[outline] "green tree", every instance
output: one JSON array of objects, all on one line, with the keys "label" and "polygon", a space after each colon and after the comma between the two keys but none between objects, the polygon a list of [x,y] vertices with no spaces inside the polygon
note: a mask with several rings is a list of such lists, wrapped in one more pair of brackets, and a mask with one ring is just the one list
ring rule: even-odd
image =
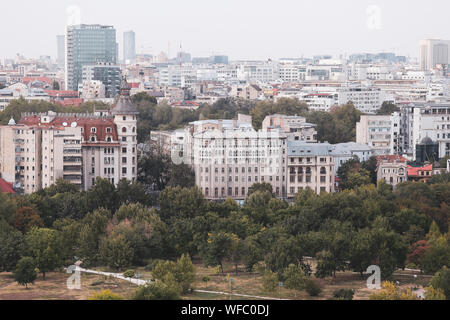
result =
[{"label": "green tree", "polygon": [[120,270],[120,269],[124,269],[130,266],[133,259],[134,253],[133,249],[123,235],[119,234],[112,237],[106,237],[101,240],[99,248],[102,261],[110,267]]},{"label": "green tree", "polygon": [[379,292],[374,293],[370,296],[370,300],[417,300],[417,296],[410,290],[412,289],[403,290],[399,289],[393,282],[386,281],[382,283],[382,288]]},{"label": "green tree", "polygon": [[140,287],[132,296],[132,300],[180,300],[181,298],[180,296],[182,291],[181,287],[175,282],[174,276],[170,273],[168,273],[165,278],[165,281],[157,281],[148,285]]},{"label": "green tree", "polygon": [[22,233],[20,231],[16,230],[10,226],[5,222],[0,220],[0,244],[1,242],[0,251],[0,272],[9,271],[13,271],[16,266],[17,262],[19,261],[24,250],[24,242]]},{"label": "green tree", "polygon": [[34,228],[29,232],[28,232],[25,238],[26,245],[29,256],[32,257],[37,267],[42,274],[45,281],[46,273],[54,270],[62,265],[62,260],[60,254],[60,245],[58,241],[58,232],[54,230],[43,228]]},{"label": "green tree", "polygon": [[305,289],[306,282],[308,278],[305,274],[301,266],[293,264],[290,264],[283,272],[282,277],[284,281],[284,286],[288,289],[296,290],[295,291],[295,297],[296,295],[296,291],[300,291]]},{"label": "green tree", "polygon": [[278,286],[278,278],[277,274],[269,270],[265,270],[263,277],[263,286],[265,291],[270,293],[275,292]]},{"label": "green tree", "polygon": [[450,269],[445,266],[437,272],[433,277],[430,283],[433,288],[442,290],[447,300],[450,300]]},{"label": "green tree", "polygon": [[207,243],[202,246],[201,250],[203,261],[206,266],[220,266],[221,273],[223,273],[223,260],[231,258],[233,247],[236,237],[235,235],[222,232],[215,232],[209,234],[208,238]]},{"label": "green tree", "polygon": [[430,286],[426,288],[425,295],[425,300],[446,300],[446,297],[442,289],[434,289],[433,286]]},{"label": "green tree", "polygon": [[386,101],[384,103],[383,101],[381,108],[377,110],[377,115],[390,115],[395,112],[399,112],[400,110],[400,108],[396,105],[393,103]]},{"label": "green tree", "polygon": [[37,276],[37,274],[35,270],[36,268],[33,258],[29,257],[22,257],[18,262],[15,270],[13,276],[14,274],[14,279],[19,285],[23,285],[27,288],[28,284],[32,283],[36,280]]}]

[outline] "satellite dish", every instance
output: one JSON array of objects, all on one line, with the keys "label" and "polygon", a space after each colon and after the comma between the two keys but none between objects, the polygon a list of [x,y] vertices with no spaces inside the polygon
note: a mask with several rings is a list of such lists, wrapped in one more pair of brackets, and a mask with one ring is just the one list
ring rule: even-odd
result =
[{"label": "satellite dish", "polygon": [[67,122],[63,122],[62,125],[65,127],[68,125]]},{"label": "satellite dish", "polygon": [[77,122],[72,122],[71,125],[72,129],[73,128],[77,127]]}]

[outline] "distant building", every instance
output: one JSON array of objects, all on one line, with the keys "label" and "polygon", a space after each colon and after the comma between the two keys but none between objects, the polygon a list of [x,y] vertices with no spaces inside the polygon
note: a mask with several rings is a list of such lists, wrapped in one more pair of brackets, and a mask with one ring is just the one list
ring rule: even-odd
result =
[{"label": "distant building", "polygon": [[120,93],[120,87],[122,75],[121,71],[120,66],[109,63],[98,63],[94,65],[89,65],[83,66],[82,71],[82,82],[89,81],[99,81],[103,83],[105,87],[105,98],[113,98]]},{"label": "distant building", "polygon": [[421,70],[430,70],[434,69],[437,65],[448,65],[450,62],[449,50],[450,42],[449,40],[431,39],[421,40],[419,46],[419,62]]},{"label": "distant building", "polygon": [[64,68],[65,64],[65,35],[58,35],[57,38],[57,61],[58,67],[63,68]]},{"label": "distant building", "polygon": [[277,114],[268,116],[264,119],[262,125],[262,129],[265,130],[281,129],[287,136],[288,140],[293,141],[303,141],[309,143],[313,143],[317,142],[317,133],[316,129],[317,125],[308,123],[306,122],[306,118],[299,116],[291,116],[281,115]]},{"label": "distant building", "polygon": [[372,148],[375,155],[383,155],[396,154],[395,145],[396,145],[395,138],[398,134],[396,136],[395,132],[399,133],[400,126],[391,115],[362,115],[359,122],[356,125],[356,142],[360,144],[365,144]]},{"label": "distant building", "polygon": [[433,166],[434,165],[430,164],[422,167],[414,167],[409,165],[407,166],[408,180],[412,181],[416,181],[425,182],[433,175]]},{"label": "distant building", "polygon": [[66,42],[66,90],[78,90],[78,86],[82,81],[83,66],[94,65],[98,63],[106,63],[117,64],[117,54],[116,31],[113,26],[91,25],[76,25],[67,27]]},{"label": "distant building", "polygon": [[136,60],[136,49],[135,36],[135,32],[131,31],[126,31],[128,32],[124,32],[123,37],[124,37],[123,41],[123,51],[124,49],[123,55],[124,63],[127,64],[133,64]]},{"label": "distant building", "polygon": [[416,154],[415,161],[422,164],[426,162],[434,162],[438,160],[439,158],[439,143],[435,142],[430,138],[429,137],[425,137],[417,146],[416,144]]}]

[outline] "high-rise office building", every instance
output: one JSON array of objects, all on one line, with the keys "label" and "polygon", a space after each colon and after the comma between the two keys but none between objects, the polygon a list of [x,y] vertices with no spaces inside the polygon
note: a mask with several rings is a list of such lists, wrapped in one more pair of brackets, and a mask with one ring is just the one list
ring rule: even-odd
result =
[{"label": "high-rise office building", "polygon": [[450,41],[446,40],[427,39],[420,41],[419,47],[419,61],[421,70],[430,70],[434,68],[438,65],[448,65],[450,62],[449,50],[450,46]]},{"label": "high-rise office building", "polygon": [[120,93],[120,88],[122,77],[120,66],[109,63],[99,63],[95,65],[83,66],[83,70],[82,77],[83,83],[86,81],[101,81],[105,86],[105,94],[106,98],[113,98]]},{"label": "high-rise office building", "polygon": [[63,35],[57,35],[57,61],[58,67],[63,68],[65,64],[65,36]]},{"label": "high-rise office building", "polygon": [[124,54],[123,58],[125,64],[130,64],[135,62],[136,58],[136,51],[135,36],[135,32],[131,31],[126,31],[128,32],[124,32],[124,39],[123,46]]},{"label": "high-rise office building", "polygon": [[76,25],[67,27],[66,42],[66,89],[75,91],[78,90],[78,86],[82,81],[82,76],[83,66],[90,65],[94,65],[98,63],[108,63],[117,64],[116,30],[112,26],[92,25]]}]

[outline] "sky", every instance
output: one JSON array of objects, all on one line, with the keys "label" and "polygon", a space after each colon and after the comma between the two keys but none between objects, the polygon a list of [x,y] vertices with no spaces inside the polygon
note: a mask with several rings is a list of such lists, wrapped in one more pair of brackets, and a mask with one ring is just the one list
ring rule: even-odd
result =
[{"label": "sky", "polygon": [[247,59],[277,59],[285,57],[310,57],[314,55],[328,54],[336,57],[363,52],[391,52],[412,57],[418,57],[418,43],[421,39],[430,38],[450,39],[450,1],[446,0],[313,0],[158,0],[22,0],[18,1],[2,0],[0,7],[2,14],[0,33],[0,57],[13,57],[17,52],[30,58],[45,55],[56,57],[56,35],[65,33],[67,22],[113,25],[117,30],[117,40],[120,46],[119,57],[122,56],[123,31],[132,30],[136,32],[137,53],[158,54],[169,49],[172,58],[182,45],[183,51],[198,57],[214,54],[227,54],[232,60]]}]

